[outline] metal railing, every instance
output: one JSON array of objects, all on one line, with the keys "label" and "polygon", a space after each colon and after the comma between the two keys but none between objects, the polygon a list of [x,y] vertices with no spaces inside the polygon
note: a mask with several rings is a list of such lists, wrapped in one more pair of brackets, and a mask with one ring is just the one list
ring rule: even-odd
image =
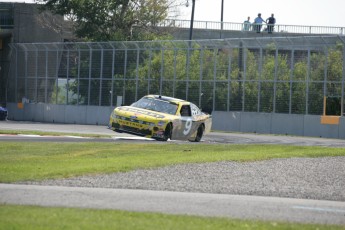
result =
[{"label": "metal railing", "polygon": [[[274,32],[284,33],[307,34],[326,34],[341,35],[345,35],[345,27],[319,26],[297,25],[293,25],[275,24],[274,27]],[[244,31],[245,26],[244,23],[228,22],[206,21],[194,21],[193,26],[194,29],[216,30],[235,31]],[[0,9],[0,28],[6,29],[7,28],[13,28],[14,24],[13,17],[13,12],[9,9]],[[159,23],[157,26],[162,27],[190,28],[190,20],[170,19],[166,19]],[[252,25],[249,30],[255,32]],[[264,30],[266,25],[264,24],[261,30]]]},{"label": "metal railing", "polygon": [[[345,27],[320,26],[295,25],[291,25],[275,24],[274,27],[274,32],[286,33],[307,34],[326,34],[341,35],[345,35]],[[244,23],[227,22],[205,21],[194,21],[193,26],[194,29],[216,30],[220,30],[222,29],[226,31],[244,31]],[[190,21],[188,20],[170,19],[166,19],[159,24],[160,27],[169,27],[186,28],[190,28]],[[262,29],[264,29],[266,25],[264,24]],[[250,29],[251,32],[255,30]]]}]

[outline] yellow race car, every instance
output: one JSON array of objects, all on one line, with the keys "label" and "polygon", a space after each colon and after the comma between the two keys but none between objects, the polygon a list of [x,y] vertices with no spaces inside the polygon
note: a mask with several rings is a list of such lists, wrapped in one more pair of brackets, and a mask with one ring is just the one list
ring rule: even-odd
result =
[{"label": "yellow race car", "polygon": [[212,116],[201,111],[197,106],[190,102],[175,98],[157,95],[147,95],[131,105],[118,107],[114,109],[110,116],[109,128],[117,132],[124,132],[155,139],[165,141],[169,139],[174,140],[186,140],[198,142],[202,139],[203,135],[210,132],[212,124]]}]

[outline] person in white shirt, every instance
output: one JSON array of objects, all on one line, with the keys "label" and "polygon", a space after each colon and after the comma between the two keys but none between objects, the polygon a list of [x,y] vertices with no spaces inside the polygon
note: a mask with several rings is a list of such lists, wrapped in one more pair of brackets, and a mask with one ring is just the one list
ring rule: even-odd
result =
[{"label": "person in white shirt", "polygon": [[251,27],[250,17],[248,16],[247,20],[244,21],[243,26],[243,31],[248,31],[252,28]]}]

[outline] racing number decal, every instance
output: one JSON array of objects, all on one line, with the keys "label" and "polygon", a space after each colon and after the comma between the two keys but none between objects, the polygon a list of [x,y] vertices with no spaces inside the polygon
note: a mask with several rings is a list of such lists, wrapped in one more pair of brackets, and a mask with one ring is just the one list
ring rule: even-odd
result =
[{"label": "racing number decal", "polygon": [[183,129],[183,134],[187,136],[190,132],[192,127],[192,119],[190,118],[189,117],[186,121],[184,131]]}]

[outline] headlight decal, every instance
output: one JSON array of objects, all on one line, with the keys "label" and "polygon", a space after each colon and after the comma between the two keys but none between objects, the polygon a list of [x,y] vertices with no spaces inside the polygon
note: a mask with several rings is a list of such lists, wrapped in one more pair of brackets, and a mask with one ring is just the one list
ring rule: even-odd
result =
[{"label": "headlight decal", "polygon": [[165,122],[163,121],[159,121],[157,124],[157,126],[164,126],[165,124]]}]

